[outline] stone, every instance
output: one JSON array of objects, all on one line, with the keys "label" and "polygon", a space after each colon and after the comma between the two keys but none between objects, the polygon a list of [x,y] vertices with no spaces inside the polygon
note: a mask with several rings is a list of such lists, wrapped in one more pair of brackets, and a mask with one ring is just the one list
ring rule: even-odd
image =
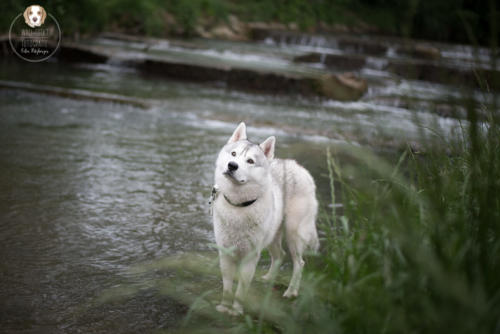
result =
[{"label": "stone", "polygon": [[423,44],[414,44],[410,45],[400,46],[397,50],[398,53],[421,59],[437,60],[441,58],[441,53],[439,49],[435,47]]},{"label": "stone", "polygon": [[203,38],[213,38],[213,34],[212,33],[205,30],[202,25],[197,25],[194,30],[197,35]]},{"label": "stone", "polygon": [[323,54],[314,52],[307,54],[298,56],[294,58],[295,62],[321,63],[330,68],[331,68],[343,71],[354,71],[359,70],[365,65],[366,61],[365,57],[361,55],[347,55],[327,54]]},{"label": "stone", "polygon": [[223,39],[227,40],[238,41],[246,40],[247,38],[245,33],[244,32],[240,33],[242,34],[234,32],[231,28],[226,25],[218,25],[211,30],[210,33],[213,38]]},{"label": "stone", "polygon": [[500,71],[492,69],[476,68],[477,69],[454,66],[451,64],[442,63],[434,61],[430,61],[411,59],[401,59],[397,60],[395,59],[389,62],[388,70],[401,76],[409,79],[426,81],[459,86],[466,86],[480,88],[486,88],[492,90],[500,90]]},{"label": "stone", "polygon": [[416,57],[428,59],[437,59],[441,58],[441,53],[439,49],[435,47],[420,44],[416,44],[414,51],[414,54]]},{"label": "stone", "polygon": [[352,53],[359,54],[359,53],[364,54],[376,56],[383,56],[387,53],[388,47],[382,43],[376,40],[371,40],[356,38],[343,37],[338,40],[338,45],[340,49],[346,50]]},{"label": "stone", "polygon": [[221,39],[234,40],[236,36],[234,32],[228,27],[224,25],[219,25],[215,27],[210,31],[210,32],[213,37]]},{"label": "stone", "polygon": [[74,43],[62,43],[56,55],[58,59],[62,61],[75,62],[101,63],[105,63],[109,58],[109,56],[102,52],[97,48],[87,47],[80,44]]},{"label": "stone", "polygon": [[237,34],[246,34],[246,30],[247,30],[244,24],[234,15],[229,15],[229,17],[228,18],[231,30]]},{"label": "stone", "polygon": [[299,27],[297,23],[295,22],[290,22],[288,25],[288,29],[294,31],[298,31],[299,29]]},{"label": "stone", "polygon": [[351,73],[345,73],[338,75],[326,74],[322,76],[319,88],[323,96],[324,96],[341,101],[350,101],[357,100],[363,96],[366,92],[368,87],[366,80],[358,77]]}]

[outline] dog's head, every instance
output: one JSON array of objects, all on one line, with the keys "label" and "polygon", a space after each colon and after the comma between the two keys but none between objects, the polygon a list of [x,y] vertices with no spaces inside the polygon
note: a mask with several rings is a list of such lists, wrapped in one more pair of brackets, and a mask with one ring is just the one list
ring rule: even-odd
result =
[{"label": "dog's head", "polygon": [[23,15],[25,19],[26,24],[32,28],[41,26],[44,22],[46,18],[46,12],[43,7],[42,7],[38,5],[31,5],[26,8]]},{"label": "dog's head", "polygon": [[274,136],[269,137],[265,141],[258,145],[247,140],[246,127],[244,123],[240,123],[226,144],[219,153],[216,163],[215,182],[221,189],[236,188],[240,189],[253,186],[258,187],[269,183],[268,177],[270,176],[269,165],[274,156],[275,140]]}]

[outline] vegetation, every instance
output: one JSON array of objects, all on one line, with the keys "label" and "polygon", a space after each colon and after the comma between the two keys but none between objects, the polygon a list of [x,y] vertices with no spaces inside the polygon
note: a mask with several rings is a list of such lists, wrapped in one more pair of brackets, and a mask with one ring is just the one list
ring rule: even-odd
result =
[{"label": "vegetation", "polygon": [[[364,28],[372,27],[384,32],[402,36],[460,42],[476,42],[487,44],[493,38],[498,42],[498,35],[492,36],[489,31],[497,31],[498,27],[490,30],[490,23],[500,22],[499,11],[494,1],[446,0],[431,1],[415,0],[265,0],[248,1],[236,0],[146,0],[142,1],[122,0],[99,1],[95,0],[77,0],[73,1],[55,0],[48,0],[40,3],[59,20],[66,35],[93,33],[109,29],[141,34],[161,36],[168,34],[193,35],[196,27],[201,21],[214,23],[226,22],[231,12],[246,21],[256,21],[290,23],[296,23],[302,30],[314,29],[322,22],[330,25],[339,24]],[[0,20],[0,30],[6,32],[13,18],[24,10],[32,1],[3,0],[0,5],[2,16]]]},{"label": "vegetation", "polygon": [[[449,142],[445,148],[434,148],[423,156],[406,151],[394,168],[390,168],[386,163],[363,152],[354,153],[357,163],[346,170],[339,168],[332,156],[328,158],[331,174],[339,181],[345,210],[337,220],[334,212],[323,218],[323,231],[327,234],[323,245],[324,253],[314,275],[323,278],[316,286],[325,309],[330,310],[330,317],[338,320],[339,328],[347,332],[417,332],[434,333],[443,332],[466,333],[471,332],[490,333],[499,328],[498,316],[500,309],[500,264],[498,256],[500,252],[500,182],[500,140],[498,122],[482,129],[472,112],[467,136],[456,142]],[[371,177],[360,171],[359,166],[371,167]]]}]

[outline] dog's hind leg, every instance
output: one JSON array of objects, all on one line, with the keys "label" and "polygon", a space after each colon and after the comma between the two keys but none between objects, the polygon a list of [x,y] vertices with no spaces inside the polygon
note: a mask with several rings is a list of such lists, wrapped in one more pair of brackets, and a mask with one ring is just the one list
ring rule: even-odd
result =
[{"label": "dog's hind leg", "polygon": [[315,223],[317,211],[317,202],[313,194],[308,194],[288,200],[286,211],[285,227],[286,239],[293,262],[293,273],[288,287],[284,294],[284,297],[293,297],[298,295],[304,262],[302,257],[304,250],[309,247],[316,251],[319,245]]},{"label": "dog's hind leg", "polygon": [[268,281],[272,279],[275,275],[279,268],[282,262],[282,258],[284,254],[282,247],[282,230],[280,229],[277,233],[274,239],[268,248],[269,252],[271,256],[271,264],[267,274],[263,275],[262,278],[263,280]]},{"label": "dog's hind leg", "polygon": [[297,231],[287,231],[287,242],[290,253],[293,263],[293,270],[292,277],[290,281],[289,285],[283,296],[288,298],[297,296],[300,285],[302,274],[302,270],[305,263],[302,257],[305,247],[305,243],[301,238]]},{"label": "dog's hind leg", "polygon": [[220,256],[220,263],[221,271],[223,282],[223,295],[221,303],[216,308],[218,312],[232,313],[231,306],[233,299],[233,282],[237,267],[235,260],[232,256],[225,254],[224,255],[221,251]]}]

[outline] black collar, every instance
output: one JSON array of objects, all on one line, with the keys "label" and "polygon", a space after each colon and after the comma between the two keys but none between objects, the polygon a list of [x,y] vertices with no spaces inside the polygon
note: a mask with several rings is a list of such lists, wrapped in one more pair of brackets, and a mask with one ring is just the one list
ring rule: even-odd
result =
[{"label": "black collar", "polygon": [[252,200],[240,203],[234,203],[229,200],[226,196],[225,194],[224,196],[225,200],[230,204],[236,207],[246,207],[252,205],[257,199]]}]

